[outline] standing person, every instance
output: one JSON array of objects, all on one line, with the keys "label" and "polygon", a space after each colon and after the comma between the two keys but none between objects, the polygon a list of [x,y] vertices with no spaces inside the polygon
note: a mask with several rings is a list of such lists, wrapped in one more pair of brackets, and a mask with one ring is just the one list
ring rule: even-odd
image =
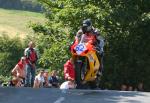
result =
[{"label": "standing person", "polygon": [[25,72],[26,62],[26,58],[25,57],[21,57],[21,59],[20,60],[12,70],[11,72],[13,77],[16,77],[17,80],[24,80],[22,81],[24,85],[25,81]]},{"label": "standing person", "polygon": [[27,62],[26,69],[26,73],[25,86],[27,87],[31,87],[29,86],[33,87],[35,75],[36,67],[36,63],[38,59],[37,53],[34,47],[35,47],[35,45],[31,40],[28,45],[28,48],[25,49],[24,53],[26,57],[26,64]]}]

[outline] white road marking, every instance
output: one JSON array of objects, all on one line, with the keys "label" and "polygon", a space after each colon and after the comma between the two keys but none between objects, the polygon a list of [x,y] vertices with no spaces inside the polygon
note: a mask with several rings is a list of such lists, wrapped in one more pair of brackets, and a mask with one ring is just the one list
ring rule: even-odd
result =
[{"label": "white road marking", "polygon": [[60,103],[66,99],[63,97],[61,97],[57,99],[54,103]]}]

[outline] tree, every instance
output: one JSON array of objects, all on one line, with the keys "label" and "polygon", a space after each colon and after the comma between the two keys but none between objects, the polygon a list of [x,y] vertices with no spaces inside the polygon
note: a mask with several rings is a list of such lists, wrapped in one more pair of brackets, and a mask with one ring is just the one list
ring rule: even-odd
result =
[{"label": "tree", "polygon": [[12,37],[11,39],[8,35],[4,34],[5,35],[0,36],[0,75],[6,76],[10,75],[11,72],[10,72],[19,60],[20,58],[23,54],[23,50],[21,41],[17,37],[12,39]]},{"label": "tree", "polygon": [[[92,2],[92,4],[91,5],[89,1],[75,0],[66,0],[68,1],[60,0],[56,0],[58,1],[53,0],[49,1],[50,0],[39,0],[45,8],[45,13],[46,19],[47,17],[49,21],[45,24],[47,25],[33,24],[31,24],[34,31],[39,34],[40,38],[44,38],[39,40],[43,44],[44,42],[44,45],[41,45],[41,43],[39,43],[41,49],[40,50],[41,55],[40,64],[41,62],[43,66],[48,65],[45,67],[53,66],[50,68],[63,68],[63,65],[70,56],[69,51],[69,45],[73,42],[74,36],[79,28],[83,19],[87,18],[91,18],[93,20],[93,24],[103,29],[103,26],[97,22],[102,22],[103,18],[104,20],[103,16],[107,15],[109,13],[104,12],[104,10],[103,8],[99,8],[99,5],[95,5],[97,1]],[[99,2],[100,5],[105,5],[105,3],[101,3]],[[94,15],[93,12],[93,11],[96,11]],[[99,19],[94,19],[97,18]],[[84,9],[84,13],[83,11]]]},{"label": "tree", "polygon": [[[147,35],[150,33],[149,27],[150,19],[149,13],[150,7],[149,9],[150,2],[145,0],[139,0],[135,1],[131,0],[125,1],[127,0],[116,0],[114,1],[110,0],[110,5],[112,9],[112,11],[108,17],[107,16],[106,22],[105,29],[108,35],[107,34],[107,38],[109,45],[109,51],[105,57],[109,57],[114,58],[112,62],[112,58],[109,62],[111,66],[110,67],[114,70],[111,70],[114,75],[115,76],[110,79],[110,81],[114,81],[113,84],[115,86],[114,88],[119,86],[122,83],[127,83],[125,84],[136,86],[139,82],[143,81],[145,85],[145,89],[149,90],[149,87],[148,89],[150,83],[148,81],[149,75],[144,75],[148,73],[149,73],[148,66],[150,62],[148,64],[147,61],[149,61],[149,57],[148,57],[150,49],[148,49],[149,47],[148,42],[150,39]],[[146,50],[145,52],[145,48],[147,48]],[[107,79],[109,79],[109,75]],[[120,78],[119,80],[117,79]]]},{"label": "tree", "polygon": [[[68,50],[66,46],[69,46],[69,42],[72,41],[74,36],[71,36],[78,30],[83,19],[90,18],[92,19],[93,25],[101,30],[101,34],[106,38],[104,69],[105,67],[104,76],[102,82],[104,87],[108,87],[112,89],[118,89],[121,84],[124,83],[129,84],[134,86],[140,81],[144,82],[146,89],[149,90],[150,83],[146,81],[150,78],[149,74],[150,70],[148,70],[149,64],[149,55],[150,51],[148,43],[149,43],[150,39],[147,35],[149,34],[149,26],[150,18],[149,9],[150,1],[146,0],[139,0],[135,1],[131,0],[75,0],[37,0],[42,4],[45,9],[45,15],[48,21],[45,25],[32,24],[33,30],[38,33],[40,37],[44,39],[43,42],[40,38],[39,41],[46,45],[42,45],[41,50],[42,55],[40,61],[44,65],[47,63],[52,65],[54,69],[58,68],[62,68],[64,63],[69,57]],[[144,41],[141,43],[142,39]],[[142,51],[145,50],[145,52]]]}]

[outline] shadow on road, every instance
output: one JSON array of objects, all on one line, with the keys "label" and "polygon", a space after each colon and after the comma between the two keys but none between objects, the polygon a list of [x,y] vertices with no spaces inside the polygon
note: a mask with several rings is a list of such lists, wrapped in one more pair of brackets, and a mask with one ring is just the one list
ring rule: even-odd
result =
[{"label": "shadow on road", "polygon": [[[75,96],[72,97],[76,96],[76,95],[80,95],[80,99],[81,97],[84,102],[81,103],[100,103],[98,102],[105,103],[149,103],[150,93],[143,92],[131,91],[120,91],[104,90],[93,90],[85,91],[87,90],[83,90],[79,91],[73,91],[69,93],[73,95]],[[73,102],[71,103],[75,103],[77,102]],[[75,98],[74,100],[76,100]]]},{"label": "shadow on road", "polygon": [[65,92],[58,89],[46,88],[39,89],[25,88],[0,88],[0,103],[149,103],[150,93],[142,92],[132,92],[128,91],[124,92],[120,91],[100,90],[71,90],[65,91]]}]

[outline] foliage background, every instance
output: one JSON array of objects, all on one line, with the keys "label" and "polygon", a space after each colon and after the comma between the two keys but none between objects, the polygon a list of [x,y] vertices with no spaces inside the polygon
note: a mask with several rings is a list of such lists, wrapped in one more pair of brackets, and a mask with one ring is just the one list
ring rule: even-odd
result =
[{"label": "foliage background", "polygon": [[40,57],[39,62],[39,66],[44,68],[55,69],[63,72],[63,64],[69,59],[70,55],[68,48],[71,43],[72,42],[77,31],[80,27],[83,19],[89,18],[93,21],[93,26],[99,28],[106,41],[105,43],[104,74],[101,83],[100,87],[110,89],[120,89],[121,84],[131,85],[136,88],[139,82],[144,82],[144,88],[146,91],[150,91],[150,81],[149,83],[150,75],[149,77],[150,71],[150,38],[149,33],[150,35],[150,1],[148,0],[88,0],[38,0],[45,9],[44,14],[48,21],[44,25],[31,23],[30,25],[33,29],[36,35],[32,37],[35,41],[39,50]]}]

